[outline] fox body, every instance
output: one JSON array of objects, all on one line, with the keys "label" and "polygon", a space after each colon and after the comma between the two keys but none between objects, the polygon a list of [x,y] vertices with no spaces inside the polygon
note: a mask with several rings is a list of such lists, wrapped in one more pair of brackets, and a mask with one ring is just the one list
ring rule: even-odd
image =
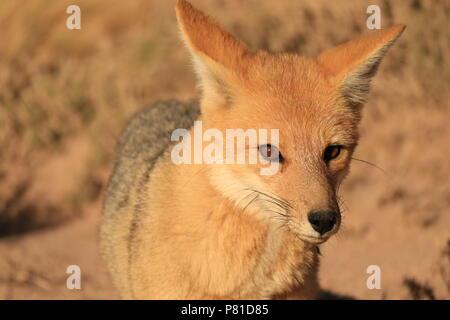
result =
[{"label": "fox body", "polygon": [[[237,299],[316,298],[319,291],[317,275],[319,265],[318,246],[339,230],[341,219],[336,191],[348,171],[351,157],[358,140],[358,127],[362,105],[368,94],[370,81],[387,49],[403,31],[404,26],[399,25],[341,45],[313,58],[292,54],[274,54],[263,51],[253,52],[229,34],[215,21],[183,0],[178,0],[176,9],[180,30],[186,45],[191,53],[202,91],[200,103],[171,101],[161,102],[140,112],[131,120],[119,143],[119,152],[107,191],[101,230],[101,248],[115,284],[124,298],[153,299]],[[274,175],[260,175],[261,163],[235,164],[225,163],[176,164],[172,160],[171,132],[178,128],[192,128],[194,120],[202,120],[203,129],[214,129],[224,133],[228,128],[255,129],[279,129],[279,143],[275,146],[266,141],[246,142],[245,150],[257,148],[264,159],[279,162],[279,169]]]}]

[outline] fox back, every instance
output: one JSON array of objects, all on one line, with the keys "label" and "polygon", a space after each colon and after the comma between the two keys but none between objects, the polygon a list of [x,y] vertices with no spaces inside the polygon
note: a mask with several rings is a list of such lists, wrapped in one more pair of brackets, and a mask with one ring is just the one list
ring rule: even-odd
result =
[{"label": "fox back", "polygon": [[[314,57],[305,57],[291,53],[253,52],[223,29],[217,22],[183,0],[179,0],[175,8],[183,40],[191,54],[202,92],[199,104],[173,102],[159,103],[135,116],[121,138],[118,157],[111,178],[105,203],[101,236],[103,252],[116,285],[124,298],[177,299],[228,299],[315,298],[319,291],[317,276],[319,264],[318,247],[339,230],[341,219],[337,190],[349,170],[351,157],[358,141],[358,128],[362,107],[369,93],[370,82],[384,54],[405,28],[401,24],[343,44]],[[230,128],[245,131],[256,129],[278,130],[279,136],[275,143],[267,138],[245,140],[241,148],[216,147],[223,155],[256,152],[260,161],[247,163],[216,161],[178,164],[173,161],[172,132],[185,127],[189,135],[214,130],[215,134],[227,137]],[[272,175],[261,175],[261,169],[275,164],[277,169]],[[195,137],[183,146],[192,147]],[[198,120],[202,127],[193,126],[193,120]],[[200,150],[201,156],[207,152],[203,145]]]}]

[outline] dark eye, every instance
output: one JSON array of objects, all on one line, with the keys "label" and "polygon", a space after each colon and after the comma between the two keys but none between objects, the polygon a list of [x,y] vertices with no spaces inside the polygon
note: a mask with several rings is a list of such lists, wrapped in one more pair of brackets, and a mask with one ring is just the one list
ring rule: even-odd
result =
[{"label": "dark eye", "polygon": [[323,158],[325,162],[328,162],[337,158],[340,154],[342,147],[343,146],[337,145],[331,145],[324,149],[324,151]]},{"label": "dark eye", "polygon": [[277,162],[282,162],[283,158],[279,151],[277,147],[269,144],[265,144],[267,145],[260,145],[258,148],[261,155],[265,160]]}]

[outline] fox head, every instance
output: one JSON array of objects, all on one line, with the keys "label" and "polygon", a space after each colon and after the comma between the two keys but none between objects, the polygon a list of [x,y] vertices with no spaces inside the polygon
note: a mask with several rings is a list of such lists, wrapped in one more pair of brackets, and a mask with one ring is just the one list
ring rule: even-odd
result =
[{"label": "fox head", "polygon": [[[176,7],[177,18],[183,39],[191,54],[202,92],[200,104],[204,129],[214,128],[224,132],[229,128],[254,129],[278,129],[279,137],[276,143],[269,141],[245,141],[246,150],[258,150],[259,156],[265,161],[255,164],[231,164],[209,165],[208,176],[211,184],[225,197],[242,209],[252,211],[263,219],[274,217],[279,219],[265,220],[280,222],[303,241],[315,244],[324,242],[339,229],[341,219],[337,194],[337,189],[348,171],[351,157],[358,140],[358,125],[361,115],[361,107],[368,95],[370,82],[384,54],[406,27],[400,24],[384,31],[377,31],[366,37],[350,41],[325,52],[314,58],[305,57],[291,53],[270,53],[262,50],[253,52],[227,32],[215,21],[184,0],[178,0]],[[261,175],[260,167],[277,162],[278,170],[273,175]]]}]

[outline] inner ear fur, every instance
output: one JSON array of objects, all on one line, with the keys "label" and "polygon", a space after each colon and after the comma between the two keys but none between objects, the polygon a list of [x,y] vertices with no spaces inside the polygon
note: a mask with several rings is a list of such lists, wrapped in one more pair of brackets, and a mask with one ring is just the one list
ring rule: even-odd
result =
[{"label": "inner ear fur", "polygon": [[329,50],[320,55],[317,59],[334,77],[341,91],[343,98],[347,101],[350,106],[358,106],[365,102],[369,93],[371,79],[375,74],[384,55],[405,29],[405,25],[398,25],[385,30],[374,31],[371,35],[350,41]]},{"label": "inner ear fur", "polygon": [[192,55],[195,70],[198,77],[203,96],[203,100],[208,100],[208,105],[226,105],[230,103],[233,97],[233,83],[234,75],[245,67],[244,65],[251,54],[245,45],[230,34],[215,20],[194,7],[188,2],[184,0],[177,0],[176,12],[182,39]]}]

